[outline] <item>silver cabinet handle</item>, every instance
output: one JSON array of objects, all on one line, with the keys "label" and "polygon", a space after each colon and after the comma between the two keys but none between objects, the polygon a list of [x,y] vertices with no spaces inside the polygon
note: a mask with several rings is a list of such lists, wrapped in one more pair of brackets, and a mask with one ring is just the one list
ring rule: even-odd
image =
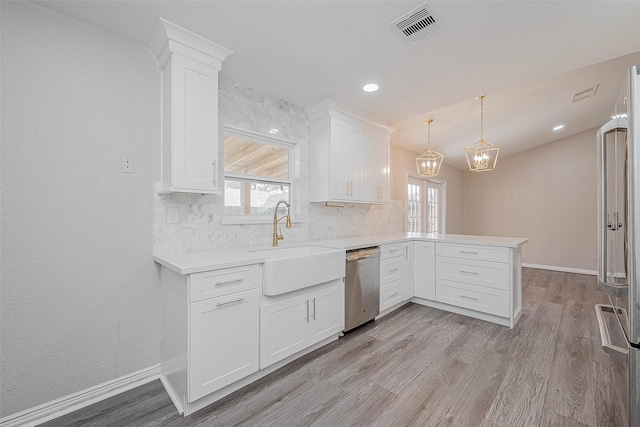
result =
[{"label": "silver cabinet handle", "polygon": [[354,182],[350,181],[349,186],[350,186],[350,190],[349,195],[352,196],[353,196],[353,183]]},{"label": "silver cabinet handle", "polygon": [[313,298],[313,313],[312,317],[314,321],[316,318],[316,298]]},{"label": "silver cabinet handle", "polygon": [[217,185],[217,161],[214,160],[212,163],[213,174],[213,178],[212,181],[213,185]]},{"label": "silver cabinet handle", "polygon": [[306,317],[305,319],[308,323],[309,321],[309,300],[307,300],[305,301],[306,307]]},{"label": "silver cabinet handle", "polygon": [[399,270],[399,268],[393,268],[395,269],[391,269],[390,268],[389,273],[395,272]]},{"label": "silver cabinet handle", "polygon": [[478,298],[471,297],[463,295],[460,295],[461,298],[471,300],[478,301]]},{"label": "silver cabinet handle", "polygon": [[245,279],[241,278],[237,278],[232,280],[226,281],[219,281],[214,284],[216,286],[218,286],[230,284],[242,282]]},{"label": "silver cabinet handle", "polygon": [[464,274],[477,275],[479,274],[477,272],[473,272],[461,270],[459,272]]},{"label": "silver cabinet handle", "polygon": [[350,195],[349,192],[349,181],[346,181],[346,194],[344,195],[348,196]]},{"label": "silver cabinet handle", "polygon": [[458,252],[466,254],[477,254],[477,252],[475,251],[465,251],[461,250]]},{"label": "silver cabinet handle", "polygon": [[222,306],[230,304],[244,301],[244,298],[240,297],[233,300],[228,301],[224,302],[220,302],[216,303],[216,306]]},{"label": "silver cabinet handle", "polygon": [[389,250],[390,253],[396,252],[400,250],[397,248],[395,249]]},{"label": "silver cabinet handle", "polygon": [[408,259],[408,246],[405,246],[405,259],[409,260]]},{"label": "silver cabinet handle", "polygon": [[395,293],[389,295],[389,298],[392,298],[399,295],[399,292],[395,292]]}]

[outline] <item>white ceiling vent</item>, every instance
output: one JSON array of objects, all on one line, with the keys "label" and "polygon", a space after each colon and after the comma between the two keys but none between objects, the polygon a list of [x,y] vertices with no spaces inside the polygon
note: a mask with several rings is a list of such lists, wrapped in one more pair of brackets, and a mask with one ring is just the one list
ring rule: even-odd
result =
[{"label": "white ceiling vent", "polygon": [[390,23],[390,24],[402,37],[409,45],[415,45],[417,41],[430,36],[440,30],[444,29],[444,25],[442,21],[435,12],[432,6],[426,2]]},{"label": "white ceiling vent", "polygon": [[599,84],[596,84],[596,85],[588,89],[583,90],[572,95],[570,103],[572,104],[583,100],[591,97],[595,96],[596,93],[599,86]]}]

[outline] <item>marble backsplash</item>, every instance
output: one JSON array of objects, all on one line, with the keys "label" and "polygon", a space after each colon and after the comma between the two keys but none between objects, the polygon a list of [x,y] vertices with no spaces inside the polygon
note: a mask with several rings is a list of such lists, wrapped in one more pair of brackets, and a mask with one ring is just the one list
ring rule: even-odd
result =
[{"label": "marble backsplash", "polygon": [[[383,205],[345,203],[342,208],[328,207],[321,203],[310,203],[308,195],[309,183],[309,126],[306,112],[303,108],[250,87],[228,80],[221,76],[219,82],[219,112],[221,124],[268,135],[268,131],[275,125],[280,130],[278,137],[297,144],[296,173],[293,181],[292,208],[294,222],[291,229],[282,229],[287,243],[375,234],[398,232],[402,231],[402,204],[399,200]],[[223,195],[203,195],[180,193],[159,195],[154,187],[153,225],[154,253],[179,252],[189,252],[218,249],[237,249],[259,246],[267,246],[271,244],[273,224],[224,224]],[[167,224],[167,208],[178,208],[179,222],[175,224]]]}]

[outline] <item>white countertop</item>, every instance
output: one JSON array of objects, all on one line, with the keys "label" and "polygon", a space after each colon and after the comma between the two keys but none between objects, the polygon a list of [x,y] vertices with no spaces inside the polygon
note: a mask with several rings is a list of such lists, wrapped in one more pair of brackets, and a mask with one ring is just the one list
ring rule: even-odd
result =
[{"label": "white countertop", "polygon": [[[384,234],[290,243],[292,244],[281,243],[279,247],[295,247],[309,245],[321,246],[345,250],[355,249],[370,246],[400,242],[413,241],[435,241],[515,248],[519,247],[528,242],[529,238],[501,237],[445,234],[419,233],[393,233]],[[265,262],[265,256],[256,251],[271,249],[270,246],[243,249],[206,251],[190,253],[154,254],[153,258],[158,263],[175,271],[180,274],[188,274],[217,269],[260,263]]]}]

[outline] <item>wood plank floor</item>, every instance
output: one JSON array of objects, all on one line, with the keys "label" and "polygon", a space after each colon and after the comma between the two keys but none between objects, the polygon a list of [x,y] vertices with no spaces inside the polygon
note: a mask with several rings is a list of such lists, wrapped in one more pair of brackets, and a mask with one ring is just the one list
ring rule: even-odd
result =
[{"label": "wood plank floor", "polygon": [[605,295],[596,288],[595,277],[523,268],[523,316],[513,329],[409,303],[395,312],[344,337],[292,363],[215,404],[187,417],[179,416],[160,383],[156,381],[49,422],[46,426],[412,426],[502,427],[529,426],[625,426],[624,417],[613,401],[614,387],[610,380],[613,361],[601,350],[599,332],[593,304],[607,302]]}]

